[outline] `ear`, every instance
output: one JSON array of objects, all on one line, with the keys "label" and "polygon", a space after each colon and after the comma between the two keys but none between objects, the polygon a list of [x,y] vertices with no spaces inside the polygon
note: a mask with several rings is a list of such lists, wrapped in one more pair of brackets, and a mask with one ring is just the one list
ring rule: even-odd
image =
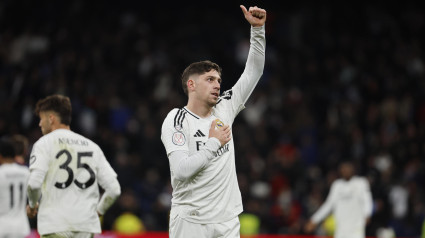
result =
[{"label": "ear", "polygon": [[193,91],[195,87],[195,80],[191,78],[189,78],[187,82],[187,84],[188,92]]},{"label": "ear", "polygon": [[56,120],[56,118],[54,114],[52,113],[51,112],[48,116],[49,124],[53,124]]}]

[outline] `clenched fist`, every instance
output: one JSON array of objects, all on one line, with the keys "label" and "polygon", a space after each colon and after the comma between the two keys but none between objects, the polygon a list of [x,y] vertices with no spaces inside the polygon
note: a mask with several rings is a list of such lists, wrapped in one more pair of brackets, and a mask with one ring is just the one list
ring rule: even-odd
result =
[{"label": "clenched fist", "polygon": [[254,27],[259,27],[264,25],[266,20],[266,15],[267,15],[265,10],[257,7],[258,6],[252,7],[250,7],[248,11],[245,7],[246,6],[241,5],[240,6],[247,21]]}]

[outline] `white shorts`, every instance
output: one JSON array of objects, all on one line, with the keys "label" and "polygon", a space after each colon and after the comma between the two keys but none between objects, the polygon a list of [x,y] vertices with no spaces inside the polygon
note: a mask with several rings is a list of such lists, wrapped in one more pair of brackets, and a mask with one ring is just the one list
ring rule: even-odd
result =
[{"label": "white shorts", "polygon": [[169,235],[170,238],[212,238],[216,237],[235,238],[240,238],[240,224],[238,216],[229,221],[221,223],[205,224],[201,224],[189,222],[183,219],[178,216],[170,220]]},{"label": "white shorts", "polygon": [[75,232],[72,231],[68,232],[62,232],[47,234],[46,235],[42,235],[41,238],[93,238],[94,236],[94,234],[93,233],[83,232]]}]

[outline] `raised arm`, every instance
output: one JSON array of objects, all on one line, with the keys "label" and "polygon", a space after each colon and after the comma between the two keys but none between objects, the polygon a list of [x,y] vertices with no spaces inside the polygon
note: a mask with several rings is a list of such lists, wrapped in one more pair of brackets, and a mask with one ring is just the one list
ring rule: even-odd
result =
[{"label": "raised arm", "polygon": [[240,5],[242,11],[246,19],[251,25],[251,30],[250,47],[245,69],[237,83],[236,83],[232,89],[233,91],[233,95],[237,98],[236,105],[233,106],[239,107],[246,102],[258,82],[260,78],[263,73],[265,58],[265,48],[266,44],[265,37],[265,32],[266,10],[256,7],[250,7],[248,11],[244,6]]}]

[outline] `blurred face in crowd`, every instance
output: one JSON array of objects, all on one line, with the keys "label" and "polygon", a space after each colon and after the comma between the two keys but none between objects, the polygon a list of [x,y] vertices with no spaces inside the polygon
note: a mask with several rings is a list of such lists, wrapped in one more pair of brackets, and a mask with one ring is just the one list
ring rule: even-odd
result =
[{"label": "blurred face in crowd", "polygon": [[354,174],[354,168],[352,164],[350,163],[343,163],[340,167],[340,173],[341,177],[345,179],[345,180],[349,180]]},{"label": "blurred face in crowd", "polygon": [[193,93],[193,97],[208,104],[211,107],[215,106],[218,100],[220,93],[220,89],[221,79],[219,73],[215,70],[210,70],[210,71],[200,75],[192,75],[189,80],[192,80]]},{"label": "blurred face in crowd", "polygon": [[48,111],[43,111],[39,113],[39,119],[40,117],[39,125],[41,129],[43,135],[45,135],[51,132],[52,130],[52,112]]}]

